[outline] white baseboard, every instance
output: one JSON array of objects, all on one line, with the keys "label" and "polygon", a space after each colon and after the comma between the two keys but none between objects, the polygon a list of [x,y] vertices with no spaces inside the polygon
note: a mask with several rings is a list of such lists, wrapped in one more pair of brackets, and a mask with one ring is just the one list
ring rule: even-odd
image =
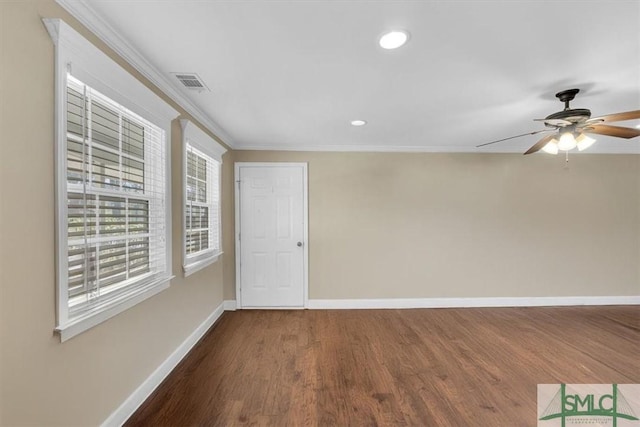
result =
[{"label": "white baseboard", "polygon": [[224,310],[227,311],[235,311],[237,308],[236,300],[224,300]]},{"label": "white baseboard", "polygon": [[223,313],[226,305],[222,302],[185,340],[118,408],[102,423],[102,427],[122,426],[126,421],[150,395],[156,388],[184,357],[199,340],[220,317]]},{"label": "white baseboard", "polygon": [[485,298],[419,298],[397,299],[309,299],[308,304],[308,309],[394,309],[417,308],[452,308],[475,307],[521,307],[554,306],[607,305],[640,305],[640,296],[572,296],[570,297],[507,297]]}]

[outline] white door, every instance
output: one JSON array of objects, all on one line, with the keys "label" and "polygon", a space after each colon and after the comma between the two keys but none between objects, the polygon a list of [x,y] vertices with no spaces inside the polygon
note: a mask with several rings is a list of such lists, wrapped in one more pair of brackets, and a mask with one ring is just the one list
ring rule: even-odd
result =
[{"label": "white door", "polygon": [[238,298],[238,303],[241,308],[264,307],[274,308],[281,307],[304,307],[306,283],[305,265],[306,255],[306,164],[293,163],[289,164],[277,163],[272,164],[238,163],[236,168],[238,211],[236,228],[239,259]]}]

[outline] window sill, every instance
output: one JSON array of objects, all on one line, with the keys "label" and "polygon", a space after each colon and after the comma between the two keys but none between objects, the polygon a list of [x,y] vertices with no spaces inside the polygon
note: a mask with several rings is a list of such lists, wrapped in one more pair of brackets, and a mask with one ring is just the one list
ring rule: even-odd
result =
[{"label": "window sill", "polygon": [[138,289],[130,294],[126,294],[119,298],[84,314],[68,322],[64,325],[58,326],[55,330],[60,336],[61,343],[111,318],[136,305],[164,290],[170,286],[170,281],[174,276],[169,276],[158,280],[141,289]]},{"label": "window sill", "polygon": [[209,257],[191,262],[187,264],[183,265],[184,277],[187,277],[196,272],[216,262],[223,252],[217,252]]}]

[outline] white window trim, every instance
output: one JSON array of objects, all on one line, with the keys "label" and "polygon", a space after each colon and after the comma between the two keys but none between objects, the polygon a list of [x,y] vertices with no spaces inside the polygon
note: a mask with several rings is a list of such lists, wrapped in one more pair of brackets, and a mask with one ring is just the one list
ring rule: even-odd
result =
[{"label": "white window trim", "polygon": [[[173,276],[171,269],[171,203],[170,182],[171,178],[170,153],[171,121],[177,117],[179,113],[61,19],[42,19],[55,45],[55,124],[56,234],[57,281],[56,286],[56,330],[63,342],[84,331],[112,317],[167,288]],[[161,127],[165,133],[165,186],[166,190],[165,205],[165,217],[167,222],[165,239],[166,245],[166,271],[161,277],[143,287],[139,287],[103,304],[99,304],[74,319],[69,317],[67,282],[66,257],[62,256],[67,250],[66,220],[67,216],[66,195],[66,152],[65,148],[66,132],[66,105],[67,75],[69,71],[84,83],[149,121]]]},{"label": "white window trim", "polygon": [[[184,276],[186,277],[216,262],[223,253],[222,248],[221,211],[222,199],[221,194],[222,156],[227,150],[220,144],[204,132],[197,126],[187,119],[181,119],[180,122],[182,129],[182,151],[183,161],[182,182],[183,202],[181,207],[182,215],[182,240],[183,268]],[[187,193],[186,189],[187,181],[186,177],[187,171],[187,143],[219,162],[220,166],[218,172],[218,192],[219,196],[218,211],[218,234],[220,247],[218,251],[212,250],[194,257],[187,257],[186,248],[186,219],[185,208],[187,201]]]}]

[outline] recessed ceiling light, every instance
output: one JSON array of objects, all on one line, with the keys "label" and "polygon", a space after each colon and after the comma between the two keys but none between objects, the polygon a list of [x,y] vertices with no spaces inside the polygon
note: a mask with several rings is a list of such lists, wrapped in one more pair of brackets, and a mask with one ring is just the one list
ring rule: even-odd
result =
[{"label": "recessed ceiling light", "polygon": [[409,37],[408,32],[399,30],[395,31],[391,31],[384,34],[380,37],[379,42],[380,46],[385,49],[395,49],[400,47],[406,43]]},{"label": "recessed ceiling light", "polygon": [[351,120],[351,125],[354,126],[363,126],[368,123],[367,122],[363,120],[353,120],[352,122]]}]

